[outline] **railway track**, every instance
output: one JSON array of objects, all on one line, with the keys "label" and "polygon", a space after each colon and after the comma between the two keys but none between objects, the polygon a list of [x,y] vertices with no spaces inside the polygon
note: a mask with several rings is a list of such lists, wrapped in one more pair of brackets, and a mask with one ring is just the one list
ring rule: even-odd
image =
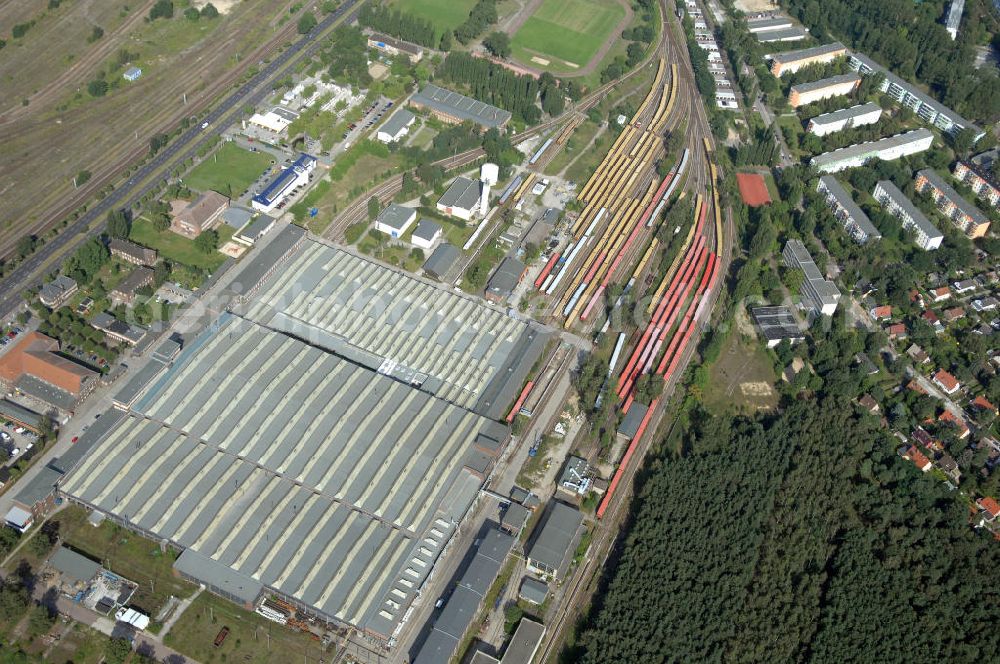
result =
[{"label": "railway track", "polygon": [[[213,80],[207,87],[196,89],[202,78],[202,68],[192,67],[174,81],[174,85],[169,90],[154,89],[144,103],[161,110],[148,115],[145,122],[131,133],[121,137],[106,150],[112,159],[92,168],[92,178],[79,189],[68,192],[58,186],[51,188],[50,193],[37,205],[53,205],[38,216],[38,220],[28,228],[18,227],[18,235],[10,235],[0,243],[0,255],[8,255],[22,236],[26,234],[42,235],[51,227],[91,200],[98,192],[119,179],[122,172],[145,157],[149,151],[147,137],[168,131],[185,118],[196,114],[245,75],[248,68],[293,36],[295,32],[293,24],[286,24],[267,42],[259,46],[224,76]],[[231,35],[227,40],[213,40],[200,59],[209,62],[230,52],[237,35]],[[167,101],[176,98],[180,89],[192,89],[187,106],[173,109]],[[31,131],[22,122],[1,131]],[[64,122],[73,123],[75,118],[71,114]],[[142,136],[138,142],[133,136]],[[72,130],[72,124],[65,129]]]},{"label": "railway track", "polygon": [[193,127],[187,130],[138,171],[124,186],[114,190],[110,195],[88,209],[86,213],[22,263],[3,282],[3,287],[0,291],[0,317],[8,315],[22,305],[21,292],[39,281],[42,274],[50,264],[100,230],[105,212],[116,207],[131,207],[156,187],[164,176],[192,157],[240,114],[245,106],[258,104],[268,93],[270,83],[283,75],[302,58],[312,57],[319,45],[319,40],[340,23],[352,17],[359,0],[347,0],[334,12],[328,15],[311,32],[282,52],[202,119],[209,123],[210,129],[202,131],[200,127]]},{"label": "railway track", "polygon": [[155,0],[147,0],[134,8],[132,14],[111,34],[100,40],[80,58],[73,61],[72,65],[63,70],[57,77],[48,82],[27,98],[30,105],[20,103],[8,107],[0,113],[0,140],[7,135],[6,128],[19,118],[29,113],[29,105],[32,113],[36,113],[39,104],[44,103],[66,85],[75,80],[80,80],[83,74],[109,56],[119,45],[115,38],[117,34],[126,32],[144,21]]},{"label": "railway track", "polygon": [[[330,240],[342,240],[344,232],[348,226],[364,220],[367,216],[367,202],[374,195],[378,197],[380,202],[384,203],[400,192],[402,183],[402,174],[398,174],[384,181],[354,200],[338,214],[321,235]],[[596,89],[560,115],[515,135],[512,139],[512,143],[519,144],[555,128],[576,113],[584,114],[603,100],[609,91],[634,76],[650,62],[653,56],[648,56],[641,64],[618,79],[609,82]],[[481,147],[470,150],[432,163],[450,170],[468,165],[485,155]]]},{"label": "railway track", "polygon": [[[595,526],[594,538],[583,564],[572,578],[549,629],[539,661],[554,662],[564,639],[567,626],[576,624],[597,586],[606,563],[621,533],[620,529],[628,513],[635,475],[657,437],[653,434],[661,427],[668,399],[675,391],[686,368],[694,357],[701,326],[707,318],[722,288],[719,276],[727,270],[731,256],[732,214],[723,216],[718,195],[718,172],[712,160],[713,143],[705,112],[695,87],[684,43],[672,38],[674,19],[667,19],[670,8],[665,0],[660,2],[664,20],[659,48],[667,59],[679,64],[677,122],[685,115],[689,118],[688,135],[685,145],[692,155],[684,185],[684,192],[701,193],[712,209],[711,220],[704,224],[698,233],[702,246],[714,248],[715,262],[711,274],[703,268],[699,282],[700,299],[691,299],[682,312],[692,314],[687,343],[680,344],[668,365],[662,397],[653,401],[644,420],[643,435],[638,436],[620,465],[613,484],[601,506],[601,519]],[[632,274],[638,288],[642,270],[640,264]],[[689,245],[679,256],[690,252]],[[672,118],[664,126],[671,129]],[[637,247],[633,256],[640,255]]]}]

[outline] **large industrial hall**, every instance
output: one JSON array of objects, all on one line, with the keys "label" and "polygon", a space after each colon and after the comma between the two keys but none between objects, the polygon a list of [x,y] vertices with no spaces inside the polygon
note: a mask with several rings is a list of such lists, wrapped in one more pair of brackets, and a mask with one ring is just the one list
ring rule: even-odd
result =
[{"label": "large industrial hall", "polygon": [[476,495],[509,433],[504,426],[295,337],[231,314],[225,314],[191,343],[169,369],[67,477],[60,488],[66,495],[154,538],[183,549],[176,570],[239,602],[251,603],[267,588],[327,620],[356,627],[389,639]]},{"label": "large industrial hall", "polygon": [[430,283],[310,238],[274,279],[268,280],[247,306],[245,316],[266,326],[293,334],[375,370],[420,387],[424,391],[494,419],[504,417],[533,364],[540,355],[550,334],[538,325],[514,317],[439,284]]}]

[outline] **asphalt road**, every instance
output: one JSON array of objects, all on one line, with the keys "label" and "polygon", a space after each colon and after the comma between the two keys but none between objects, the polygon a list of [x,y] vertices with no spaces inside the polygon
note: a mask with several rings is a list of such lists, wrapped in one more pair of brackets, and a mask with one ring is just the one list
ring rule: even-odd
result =
[{"label": "asphalt road", "polygon": [[[208,142],[223,133],[229,123],[221,121],[234,111],[260,103],[272,89],[268,84],[276,80],[290,62],[299,58],[312,56],[320,45],[318,37],[356,7],[361,0],[347,0],[336,11],[328,15],[309,33],[281,53],[249,80],[219,104],[196,124],[176,138],[150,161],[138,170],[128,182],[118,187],[108,196],[92,206],[80,217],[34,253],[0,283],[0,318],[6,317],[17,311],[23,303],[21,292],[41,283],[43,276],[41,270],[52,258],[68,252],[103,230],[103,223],[99,223],[95,230],[90,230],[91,225],[102,220],[111,209],[130,208],[144,196],[161,184],[160,178],[140,185],[168,166],[178,165],[191,158]],[[209,127],[201,129],[206,121]]]}]

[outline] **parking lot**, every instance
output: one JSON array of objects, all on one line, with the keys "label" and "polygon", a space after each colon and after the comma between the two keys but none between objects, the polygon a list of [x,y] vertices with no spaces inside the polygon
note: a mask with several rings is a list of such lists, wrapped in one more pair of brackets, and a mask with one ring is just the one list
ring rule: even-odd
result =
[{"label": "parking lot", "polygon": [[4,422],[0,429],[0,462],[6,465],[14,462],[27,452],[32,450],[38,439],[37,434],[26,430],[9,422]]},{"label": "parking lot", "polygon": [[343,133],[344,145],[345,148],[355,142],[359,135],[368,130],[381,121],[383,117],[393,106],[393,102],[384,97],[380,97],[367,108],[362,118],[355,123],[350,124],[347,132]]}]

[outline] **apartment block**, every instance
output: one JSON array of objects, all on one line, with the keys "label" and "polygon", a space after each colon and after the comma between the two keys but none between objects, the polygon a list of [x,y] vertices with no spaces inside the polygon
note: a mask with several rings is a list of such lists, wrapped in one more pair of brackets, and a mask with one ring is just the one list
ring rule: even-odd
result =
[{"label": "apartment block", "polygon": [[796,71],[811,64],[829,62],[836,58],[847,54],[847,48],[840,42],[833,43],[821,46],[774,54],[771,58],[771,71],[773,75],[777,76]]},{"label": "apartment block", "polygon": [[995,207],[1000,207],[1000,179],[994,173],[994,165],[1000,157],[1000,149],[994,149],[975,156],[970,159],[956,162],[953,172],[954,177],[969,186],[980,199],[988,202]]},{"label": "apartment block", "polygon": [[789,239],[783,251],[784,260],[787,266],[793,268],[802,270],[805,276],[800,294],[805,307],[823,315],[832,315],[836,310],[841,294],[836,285],[831,281],[824,278],[805,246],[800,240]]},{"label": "apartment block", "polygon": [[789,104],[794,108],[832,97],[846,95],[856,90],[862,78],[856,73],[834,76],[814,81],[792,86],[789,92]]},{"label": "apartment block", "polygon": [[822,136],[859,126],[874,124],[881,118],[882,110],[878,104],[870,102],[819,115],[809,120],[807,127],[807,132]]},{"label": "apartment block", "polygon": [[864,244],[870,241],[881,239],[881,234],[840,183],[833,176],[828,175],[820,177],[817,190],[823,194],[834,215],[841,223],[848,234],[859,244]]},{"label": "apartment block", "polygon": [[912,131],[866,143],[857,144],[813,157],[810,163],[821,173],[832,173],[848,168],[860,166],[873,159],[892,160],[929,149],[933,141],[933,134],[929,129],[921,128]]},{"label": "apartment block", "polygon": [[917,191],[930,194],[935,201],[942,213],[949,217],[955,227],[962,231],[968,238],[973,239],[985,236],[991,223],[982,212],[973,204],[962,197],[939,175],[932,169],[923,169],[916,174],[915,185]]},{"label": "apartment block", "polygon": [[925,250],[931,250],[939,248],[944,236],[913,204],[893,183],[887,180],[878,181],[873,192],[874,198],[891,214],[901,220],[903,228],[913,230],[915,243]]},{"label": "apartment block", "polygon": [[952,110],[934,100],[911,84],[905,81],[861,53],[851,53],[848,60],[849,66],[862,75],[880,74],[883,78],[880,90],[911,110],[919,117],[928,123],[948,133],[955,133],[965,128],[970,128],[976,131],[976,140],[984,135],[984,131]]}]

